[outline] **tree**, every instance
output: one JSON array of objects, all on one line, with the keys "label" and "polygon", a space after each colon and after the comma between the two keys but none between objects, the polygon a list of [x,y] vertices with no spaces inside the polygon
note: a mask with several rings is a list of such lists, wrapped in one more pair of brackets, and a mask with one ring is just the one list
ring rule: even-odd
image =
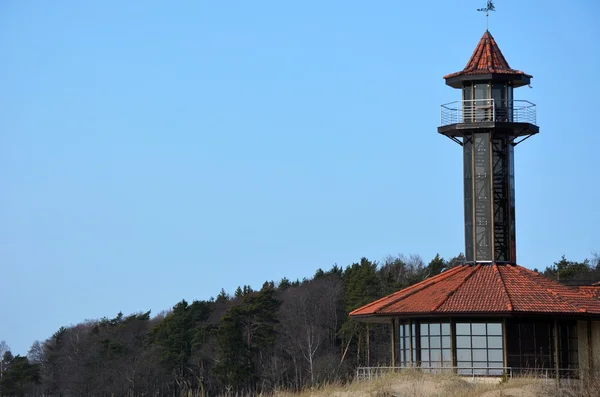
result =
[{"label": "tree", "polygon": [[277,288],[280,292],[281,291],[285,290],[291,286],[291,283],[289,279],[285,277],[283,277],[278,284]]},{"label": "tree", "polygon": [[447,269],[448,269],[461,265],[465,264],[466,260],[466,259],[463,253],[459,253],[458,255],[448,260],[447,265]]},{"label": "tree", "polygon": [[1,342],[0,340],[0,381],[2,378],[4,373],[8,368],[9,362],[12,361],[12,354],[8,345],[3,339]]},{"label": "tree", "polygon": [[44,359],[44,352],[42,344],[38,341],[34,341],[28,352],[27,357],[31,363],[36,363],[41,365],[43,363]]},{"label": "tree", "polygon": [[216,302],[219,303],[221,303],[229,301],[231,298],[227,292],[222,288],[216,298]]},{"label": "tree", "polygon": [[574,278],[584,278],[587,273],[591,272],[592,269],[588,259],[586,259],[582,262],[576,262],[567,260],[564,254],[559,261],[555,262],[553,266],[547,267],[543,274],[547,277],[552,278],[558,281],[563,281],[570,280]]},{"label": "tree", "polygon": [[434,276],[441,273],[446,268],[447,264],[446,262],[438,253],[430,262],[427,267],[427,272],[429,277]]},{"label": "tree", "polygon": [[[331,345],[335,344],[336,333],[339,326],[338,315],[343,290],[340,278],[333,274],[327,273],[302,286],[286,290],[281,308],[281,327],[286,351],[293,360],[295,371],[299,372],[300,367],[296,359],[300,358],[305,360],[311,385],[320,380],[316,368],[318,354],[325,344],[329,341]],[[299,373],[295,375],[297,389],[301,381]]]},{"label": "tree", "polygon": [[9,355],[5,354],[6,359],[11,358],[8,369],[0,381],[1,394],[8,396],[24,396],[31,388],[40,383],[40,368],[39,364],[31,364],[27,358],[18,355],[15,357],[9,357]]},{"label": "tree", "polygon": [[[345,312],[348,313],[357,308],[367,304],[383,295],[381,289],[381,283],[377,273],[377,264],[363,257],[359,263],[355,263],[347,268],[343,275],[345,308]],[[340,329],[340,334],[346,343],[348,348],[353,339],[356,347],[356,357],[357,363],[366,362],[367,366],[370,360],[369,353],[369,326],[363,323],[359,323],[348,317]],[[345,352],[342,357],[343,360]]]},{"label": "tree", "polygon": [[214,373],[225,387],[243,391],[251,390],[256,387],[256,381],[259,376],[257,371],[260,359],[264,357],[268,349],[274,344],[276,336],[277,313],[281,302],[274,297],[275,289],[267,288],[257,293],[249,293],[244,296],[240,304],[229,309],[220,322],[217,334],[217,359],[214,369]]},{"label": "tree", "polygon": [[194,301],[190,306],[187,301],[183,300],[174,306],[172,311],[166,318],[150,330],[149,337],[150,344],[156,349],[159,362],[166,372],[172,374],[177,388],[181,390],[192,388],[190,360],[194,352],[199,349],[205,341],[205,334],[209,332],[211,327],[206,323],[212,312],[212,303],[204,301]]}]

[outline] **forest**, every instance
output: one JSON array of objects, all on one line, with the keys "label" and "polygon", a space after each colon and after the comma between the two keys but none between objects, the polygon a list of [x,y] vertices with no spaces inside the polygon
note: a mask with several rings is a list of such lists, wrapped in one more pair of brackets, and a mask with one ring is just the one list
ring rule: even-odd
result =
[{"label": "forest", "polygon": [[[277,282],[267,281],[257,290],[247,285],[238,287],[231,295],[222,289],[216,297],[205,301],[179,302],[166,312],[153,316],[148,312],[129,314],[118,313],[114,317],[85,322],[60,328],[46,340],[33,342],[27,356],[13,356],[7,343],[0,341],[0,396],[205,396],[268,393],[276,389],[299,390],[328,382],[350,380],[357,365],[390,365],[390,328],[388,324],[368,325],[351,320],[347,315],[351,310],[464,262],[464,257],[460,254],[447,260],[437,255],[427,264],[417,255],[389,257],[380,263],[365,258],[344,268],[334,264],[329,270],[318,269],[312,277],[293,281],[283,278]],[[576,262],[562,258],[541,272],[547,276],[565,282],[577,280],[587,282],[600,279],[600,258],[595,254],[592,259]]]}]

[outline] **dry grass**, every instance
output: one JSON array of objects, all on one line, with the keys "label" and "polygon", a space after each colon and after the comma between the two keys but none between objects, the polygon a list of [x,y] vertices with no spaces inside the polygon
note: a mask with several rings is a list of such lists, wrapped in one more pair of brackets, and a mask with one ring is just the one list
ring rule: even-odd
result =
[{"label": "dry grass", "polygon": [[575,380],[563,383],[559,388],[554,379],[544,379],[532,377],[518,377],[499,383],[499,379],[494,379],[490,382],[480,381],[473,383],[471,378],[447,374],[428,374],[418,371],[405,370],[399,373],[392,373],[371,380],[355,381],[347,384],[337,383],[330,383],[297,393],[283,390],[259,395],[252,394],[238,395],[234,393],[220,397],[539,397],[600,397],[600,371],[596,372],[585,382]]},{"label": "dry grass", "polygon": [[345,385],[328,385],[299,393],[281,392],[275,393],[274,397],[409,397],[533,397],[549,395],[548,384],[536,379],[513,379],[502,384],[494,383],[472,383],[463,378],[453,375],[431,375],[413,371],[406,371],[396,374],[392,374],[368,381],[355,382]]}]

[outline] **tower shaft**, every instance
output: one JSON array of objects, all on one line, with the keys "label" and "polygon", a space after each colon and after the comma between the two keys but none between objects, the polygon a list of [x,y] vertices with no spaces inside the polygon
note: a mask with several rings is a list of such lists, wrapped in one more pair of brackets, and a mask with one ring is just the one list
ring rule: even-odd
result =
[{"label": "tower shaft", "polygon": [[468,262],[516,262],[515,206],[514,201],[514,147],[509,136],[496,133],[495,129],[486,129],[480,132],[467,133],[463,138],[463,158],[465,229],[465,257]]}]

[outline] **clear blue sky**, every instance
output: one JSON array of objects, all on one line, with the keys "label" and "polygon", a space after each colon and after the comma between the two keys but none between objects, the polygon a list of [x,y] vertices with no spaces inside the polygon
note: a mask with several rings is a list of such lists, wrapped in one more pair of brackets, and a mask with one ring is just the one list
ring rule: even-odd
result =
[{"label": "clear blue sky", "polygon": [[[426,1],[96,1],[4,1],[0,5],[0,337],[22,355],[35,339],[44,340],[60,327],[94,318],[151,309],[155,314],[183,299],[204,299],[246,283],[258,289],[264,280],[310,277],[318,267],[345,266],[365,256],[379,261],[389,254],[420,254],[427,263],[438,252],[447,259],[463,251],[461,148],[436,132],[441,104],[459,99],[459,92],[444,85],[443,75],[463,69],[485,28],[485,16],[474,9],[485,6],[484,0]],[[564,255],[580,261],[600,249],[599,105],[600,79],[600,4],[596,1],[497,1],[489,28],[512,67],[533,74],[532,88],[520,88],[515,98],[536,102],[541,133],[516,148],[517,257],[522,266],[544,268]]]}]

